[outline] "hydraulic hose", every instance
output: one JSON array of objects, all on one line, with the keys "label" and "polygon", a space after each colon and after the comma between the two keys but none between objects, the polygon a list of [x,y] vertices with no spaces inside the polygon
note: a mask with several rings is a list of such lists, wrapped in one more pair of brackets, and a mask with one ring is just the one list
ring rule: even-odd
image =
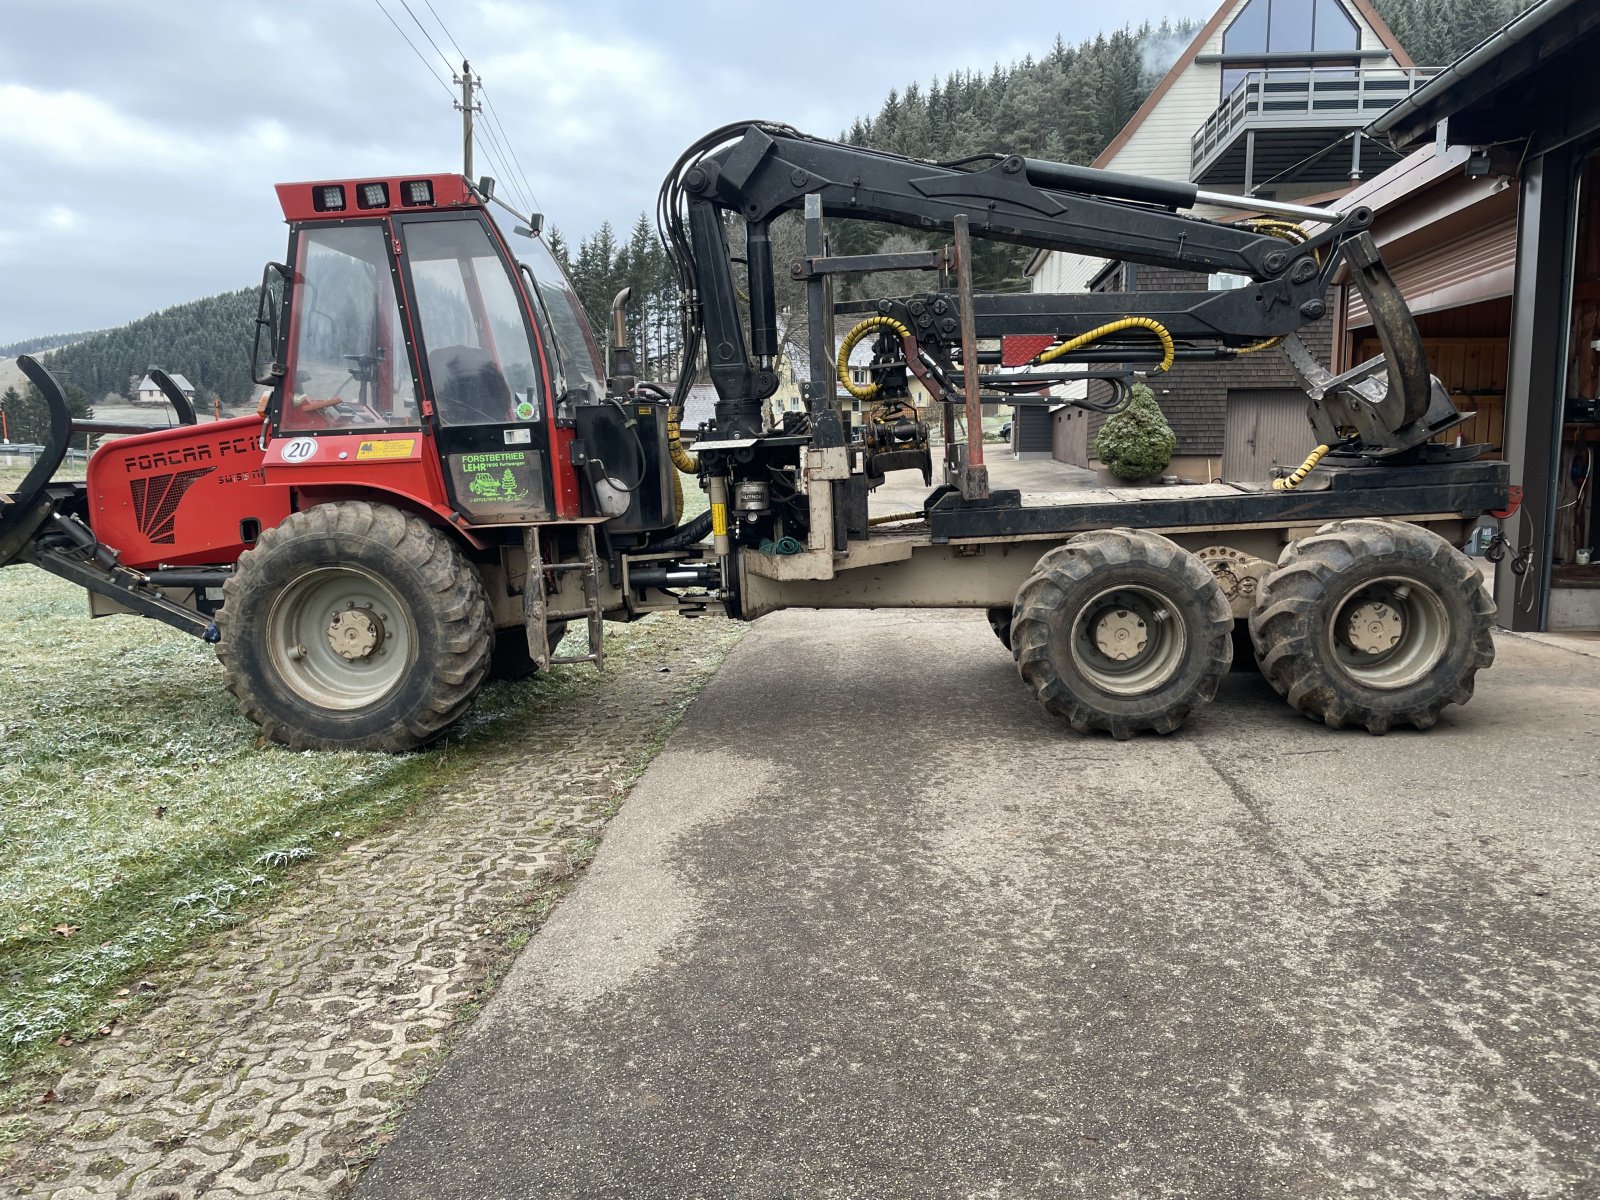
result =
[{"label": "hydraulic hose", "polygon": [[1273,481],[1273,490],[1278,491],[1291,491],[1296,489],[1312,471],[1331,448],[1329,444],[1320,444],[1307,457],[1302,464],[1287,476]]},{"label": "hydraulic hose", "polygon": [[1125,317],[1098,327],[1041,353],[1035,361],[1039,364],[1049,363],[1112,333],[1134,328],[1146,329],[1154,333],[1162,345],[1163,357],[1157,369],[1164,372],[1170,370],[1175,358],[1175,343],[1169,331],[1152,317]]},{"label": "hydraulic hose", "polygon": [[672,532],[667,537],[646,547],[643,553],[653,553],[681,549],[701,540],[710,532],[712,523],[711,514],[708,510]]},{"label": "hydraulic hose", "polygon": [[698,473],[699,467],[698,458],[684,449],[681,442],[681,409],[675,406],[669,406],[666,425],[669,454],[672,462],[679,472],[692,475]]},{"label": "hydraulic hose", "polygon": [[923,520],[926,515],[922,512],[907,512],[888,514],[870,518],[868,522],[869,526],[874,526],[916,520]]},{"label": "hydraulic hose", "polygon": [[837,363],[838,378],[841,384],[849,394],[859,400],[868,400],[876,396],[880,389],[876,382],[858,386],[850,379],[849,357],[856,345],[868,334],[879,329],[889,329],[902,339],[914,336],[909,328],[894,318],[875,314],[864,319],[846,334],[840,346]]}]

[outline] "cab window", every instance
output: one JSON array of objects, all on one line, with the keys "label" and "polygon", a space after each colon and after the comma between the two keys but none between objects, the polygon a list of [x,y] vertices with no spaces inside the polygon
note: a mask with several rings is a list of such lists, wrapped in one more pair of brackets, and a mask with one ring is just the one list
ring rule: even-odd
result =
[{"label": "cab window", "polygon": [[477,220],[409,221],[403,229],[426,364],[439,421],[447,425],[500,424],[532,419],[543,406],[532,340],[514,284],[486,229]]},{"label": "cab window", "polygon": [[567,389],[587,389],[589,400],[598,402],[604,395],[604,365],[590,325],[577,293],[542,239],[535,238],[517,246],[534,278],[544,312],[553,330]]},{"label": "cab window", "polygon": [[293,281],[294,333],[290,381],[280,413],[279,428],[294,432],[417,425],[418,409],[382,226],[365,224],[303,230],[299,237]]}]

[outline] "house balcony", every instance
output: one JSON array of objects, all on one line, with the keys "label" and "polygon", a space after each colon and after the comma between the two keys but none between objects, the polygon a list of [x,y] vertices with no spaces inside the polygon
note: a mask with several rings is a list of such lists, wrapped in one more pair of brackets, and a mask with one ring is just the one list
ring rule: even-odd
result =
[{"label": "house balcony", "polygon": [[1249,72],[1191,138],[1191,180],[1207,188],[1248,193],[1253,187],[1264,195],[1286,186],[1341,183],[1380,171],[1402,157],[1385,144],[1360,134],[1360,130],[1420,87],[1438,71],[1433,68],[1348,68],[1267,68]]}]

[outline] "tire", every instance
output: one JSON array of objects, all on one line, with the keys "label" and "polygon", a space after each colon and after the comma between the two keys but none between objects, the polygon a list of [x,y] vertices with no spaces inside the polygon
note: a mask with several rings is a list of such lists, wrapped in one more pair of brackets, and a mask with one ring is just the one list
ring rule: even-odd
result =
[{"label": "tire", "polygon": [[[540,670],[528,649],[525,631],[521,626],[496,630],[489,665],[488,678],[493,681],[513,681],[527,678]],[[565,635],[567,623],[562,620],[547,625],[547,639],[552,652]]]},{"label": "tire", "polygon": [[244,554],[224,588],[224,603],[217,615],[225,685],[267,737],[297,749],[407,751],[429,743],[467,712],[486,676],[493,639],[489,606],[477,572],[447,537],[414,515],[363,500],[323,504],[291,515]]},{"label": "tire", "polygon": [[1378,520],[1347,520],[1324,525],[1315,534],[1287,546],[1276,569],[1263,578],[1249,625],[1264,677],[1298,711],[1331,727],[1363,726],[1376,735],[1402,724],[1429,729],[1447,704],[1465,704],[1472,696],[1476,672],[1492,665],[1495,606],[1471,560],[1439,536],[1414,525]]},{"label": "tire", "polygon": [[1011,628],[1015,610],[1012,606],[997,606],[986,609],[987,619],[992,630],[1001,643],[1008,651],[1012,650]]},{"label": "tire", "polygon": [[1196,705],[1211,700],[1231,663],[1233,615],[1212,573],[1194,556],[1164,537],[1143,531],[1116,529],[1081,534],[1044,556],[1019,591],[1011,635],[1019,671],[1046,709],[1080,732],[1103,730],[1120,740],[1146,730],[1166,734],[1177,729]]}]

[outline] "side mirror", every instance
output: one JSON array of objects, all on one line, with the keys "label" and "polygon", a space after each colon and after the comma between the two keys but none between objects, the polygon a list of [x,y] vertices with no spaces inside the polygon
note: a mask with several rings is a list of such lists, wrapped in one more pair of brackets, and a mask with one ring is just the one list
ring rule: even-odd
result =
[{"label": "side mirror", "polygon": [[[275,387],[285,373],[285,368],[278,358],[281,342],[280,316],[283,310],[283,301],[291,274],[291,268],[284,264],[269,262],[264,268],[258,296],[258,306],[251,357],[251,378],[257,384]],[[270,359],[263,364],[262,345],[264,331],[267,335]]]}]

